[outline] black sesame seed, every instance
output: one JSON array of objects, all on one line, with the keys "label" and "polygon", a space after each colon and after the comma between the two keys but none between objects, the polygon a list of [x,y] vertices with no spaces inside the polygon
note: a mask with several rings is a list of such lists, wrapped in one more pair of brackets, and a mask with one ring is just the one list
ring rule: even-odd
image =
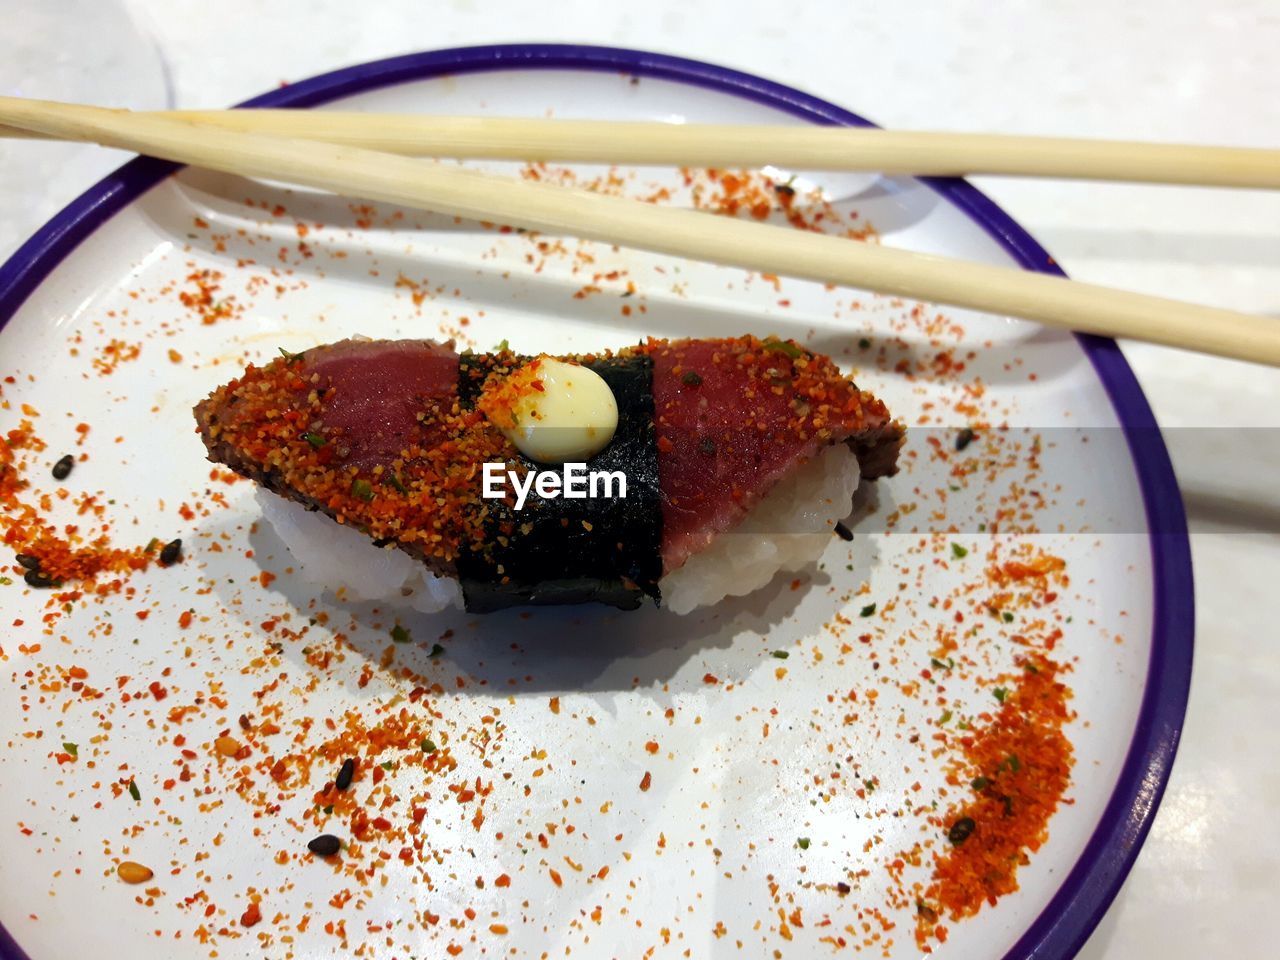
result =
[{"label": "black sesame seed", "polygon": [[355,760],[352,758],[348,758],[343,763],[335,781],[336,788],[340,791],[344,791],[349,788],[352,782],[355,770]]},{"label": "black sesame seed", "polygon": [[40,561],[38,557],[27,554],[17,554],[15,559],[19,565],[28,570],[38,570],[40,566]]},{"label": "black sesame seed", "polygon": [[341,841],[335,836],[326,834],[317,837],[310,841],[307,846],[310,851],[316,855],[325,857],[332,856],[338,853],[341,847]]},{"label": "black sesame seed", "polygon": [[975,821],[971,818],[967,817],[962,817],[953,823],[948,833],[948,839],[953,845],[958,845],[964,842],[974,831],[976,827]]},{"label": "black sesame seed", "polygon": [[958,433],[955,443],[955,449],[962,452],[972,442],[975,437],[974,431],[970,427],[965,427]]},{"label": "black sesame seed", "polygon": [[60,586],[60,581],[55,580],[52,576],[37,569],[29,569],[25,575],[24,579],[27,585],[37,588],[50,588]]},{"label": "black sesame seed", "polygon": [[704,437],[699,442],[699,449],[702,454],[713,457],[716,453],[716,444],[710,437]]},{"label": "black sesame seed", "polygon": [[838,522],[835,526],[835,532],[843,541],[852,541],[854,538],[852,531],[842,522]]},{"label": "black sesame seed", "polygon": [[163,566],[168,566],[179,562],[182,556],[182,543],[181,539],[174,539],[165,545],[161,551],[159,557],[159,561]]},{"label": "black sesame seed", "polygon": [[694,387],[700,386],[703,382],[703,378],[695,371],[690,370],[685,372],[681,379],[684,384]]},{"label": "black sesame seed", "polygon": [[840,894],[847,894],[851,892],[851,886],[845,882],[841,881],[836,884],[837,889]]},{"label": "black sesame seed", "polygon": [[70,454],[64,456],[56,462],[52,469],[52,475],[55,480],[61,481],[66,479],[73,469],[75,462],[74,457]]}]

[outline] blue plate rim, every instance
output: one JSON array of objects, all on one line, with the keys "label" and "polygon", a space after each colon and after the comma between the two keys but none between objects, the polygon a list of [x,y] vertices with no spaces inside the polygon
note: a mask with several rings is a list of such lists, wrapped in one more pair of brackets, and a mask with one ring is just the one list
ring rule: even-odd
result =
[{"label": "blue plate rim", "polygon": [[[1109,396],[1128,441],[1146,511],[1152,560],[1153,588],[1153,634],[1147,679],[1132,740],[1112,795],[1085,849],[1044,910],[1010,949],[1003,960],[1067,960],[1076,954],[1108,909],[1138,855],[1168,781],[1187,707],[1193,654],[1194,608],[1191,555],[1181,494],[1157,422],[1134,375],[1114,340],[1081,334],[1077,337]],[[751,74],[687,58],[630,49],[581,45],[525,43],[463,47],[409,54],[350,66],[272,90],[238,106],[305,108],[395,84],[456,74],[539,68],[615,72],[704,87],[768,106],[817,124],[873,126],[868,120],[812,95]],[[48,221],[0,267],[0,329],[59,263],[103,223],[182,165],[138,157],[106,176]],[[980,226],[1024,269],[1066,276],[1050,255],[1002,209],[966,180],[954,178],[922,178],[923,182]],[[0,959],[30,960],[8,931],[0,925]]]}]

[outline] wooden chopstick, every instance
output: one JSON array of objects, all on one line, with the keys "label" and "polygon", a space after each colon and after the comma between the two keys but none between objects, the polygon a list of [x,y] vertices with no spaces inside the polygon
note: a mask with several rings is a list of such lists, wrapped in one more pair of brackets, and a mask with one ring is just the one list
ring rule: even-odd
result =
[{"label": "wooden chopstick", "polygon": [[[1280,150],[985,134],[896,131],[839,127],[675,124],[671,123],[388,114],[261,109],[257,110],[179,111],[155,114],[237,131],[333,142],[404,155],[468,158],[754,168],[770,165],[795,170],[851,170],[913,175],[960,175],[983,174],[1280,189]],[[29,132],[0,128],[0,135],[23,136]]]},{"label": "wooden chopstick", "polygon": [[1280,366],[1280,323],[1265,318],[1090,285],[1038,273],[955,260],[835,237],[612,197],[584,190],[493,175],[448,165],[344,146],[231,131],[164,117],[138,115],[83,106],[0,97],[0,122],[64,139],[88,141],[245,176],[282,180],[332,192],[546,232],[570,235],[678,256],[1013,316],[1100,335],[1126,337]]}]

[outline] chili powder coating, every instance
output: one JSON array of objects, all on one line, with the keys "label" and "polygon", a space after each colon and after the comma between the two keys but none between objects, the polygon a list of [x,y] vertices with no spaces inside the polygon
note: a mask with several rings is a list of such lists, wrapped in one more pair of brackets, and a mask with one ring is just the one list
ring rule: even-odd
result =
[{"label": "chili powder coating", "polygon": [[501,432],[504,406],[514,402],[505,380],[526,360],[510,353],[459,356],[450,345],[426,341],[345,341],[252,367],[196,407],[196,420],[211,457],[272,490],[423,560],[436,574],[462,578],[469,609],[489,610],[518,603],[564,603],[596,600],[631,609],[646,595],[657,597],[657,581],[742,519],[785,473],[829,443],[849,442],[870,479],[893,471],[904,433],[880,401],[857,388],[831,361],[788,341],[744,338],[647,342],[620,352],[567,358],[589,366],[608,380],[620,407],[620,428],[611,445],[591,460],[592,469],[622,470],[628,478],[627,500],[538,500],[527,514],[482,497],[482,464],[493,461],[533,469]]}]

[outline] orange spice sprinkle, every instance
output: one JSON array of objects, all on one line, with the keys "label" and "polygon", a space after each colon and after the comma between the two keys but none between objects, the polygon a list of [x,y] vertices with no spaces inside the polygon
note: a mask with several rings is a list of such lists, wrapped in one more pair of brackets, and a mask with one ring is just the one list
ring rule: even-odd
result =
[{"label": "orange spice sprinkle", "polygon": [[995,904],[997,898],[1017,889],[1016,869],[1028,863],[1028,852],[1036,852],[1048,836],[1048,824],[1068,784],[1074,751],[1062,728],[1074,716],[1066,704],[1071,693],[1059,679],[1060,665],[1036,652],[1022,660],[1023,676],[1006,693],[994,719],[961,739],[963,762],[948,776],[949,783],[972,794],[974,798],[951,807],[939,824],[949,832],[946,848],[935,860],[931,881],[925,890],[918,908],[916,938],[922,949],[930,933],[945,940],[945,929],[937,925],[941,914],[957,921],[978,912],[985,903]]}]

